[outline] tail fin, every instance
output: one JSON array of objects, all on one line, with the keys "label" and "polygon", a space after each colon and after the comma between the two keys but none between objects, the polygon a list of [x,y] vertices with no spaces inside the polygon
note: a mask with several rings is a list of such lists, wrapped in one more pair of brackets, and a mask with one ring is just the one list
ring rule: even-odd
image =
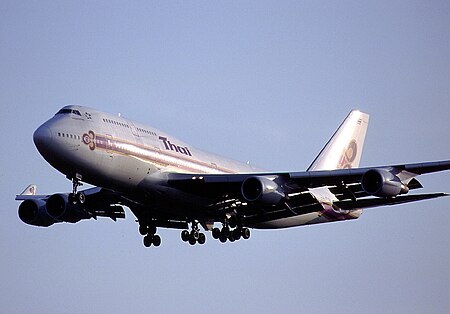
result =
[{"label": "tail fin", "polygon": [[357,110],[352,110],[310,166],[307,171],[328,170],[341,169],[358,167],[360,162],[365,138],[369,120],[369,115]]},{"label": "tail fin", "polygon": [[36,195],[37,187],[35,184],[31,184],[19,195],[22,196],[32,196]]}]

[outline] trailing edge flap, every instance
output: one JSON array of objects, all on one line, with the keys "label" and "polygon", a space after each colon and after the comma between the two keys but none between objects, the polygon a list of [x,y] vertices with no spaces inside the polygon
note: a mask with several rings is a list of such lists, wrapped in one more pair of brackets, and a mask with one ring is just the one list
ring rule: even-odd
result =
[{"label": "trailing edge flap", "polygon": [[433,193],[429,194],[407,195],[392,198],[377,198],[363,199],[355,201],[340,201],[332,203],[339,208],[345,210],[351,210],[357,208],[366,208],[382,206],[390,205],[394,205],[412,202],[417,201],[430,199],[442,197],[446,196],[450,196],[450,194],[444,193]]}]

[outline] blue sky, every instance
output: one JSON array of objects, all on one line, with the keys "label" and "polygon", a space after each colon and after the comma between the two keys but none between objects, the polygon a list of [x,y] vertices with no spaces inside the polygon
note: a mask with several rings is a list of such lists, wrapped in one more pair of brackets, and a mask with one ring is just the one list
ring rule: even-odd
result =
[{"label": "blue sky", "polygon": [[[70,191],[71,183],[42,159],[32,143],[32,132],[65,104],[78,103],[121,115],[152,125],[198,147],[273,170],[305,170],[352,107],[372,114],[362,161],[363,166],[450,159],[450,4],[445,1],[213,1],[0,1],[0,128],[4,145],[0,159],[0,178],[3,214],[0,223],[0,311],[9,313],[152,312],[262,312],[309,313],[450,312],[450,199],[442,199],[368,210],[356,221],[272,231],[253,231],[251,240],[224,245],[208,237],[206,245],[191,247],[180,240],[179,230],[160,230],[164,243],[157,249],[145,249],[130,211],[127,220],[114,223],[106,219],[40,228],[25,225],[18,219],[15,198],[29,183],[36,183],[40,193]],[[423,176],[424,191],[450,191],[449,172]]]}]

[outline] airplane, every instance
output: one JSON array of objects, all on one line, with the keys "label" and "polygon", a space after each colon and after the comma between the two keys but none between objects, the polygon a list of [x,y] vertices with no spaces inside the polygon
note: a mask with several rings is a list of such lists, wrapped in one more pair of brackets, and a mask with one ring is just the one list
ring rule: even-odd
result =
[{"label": "airplane", "polygon": [[[156,228],[180,228],[182,240],[192,245],[205,243],[206,237],[201,228],[223,243],[250,238],[250,229],[274,229],[357,219],[365,208],[399,204],[448,196],[444,193],[409,194],[410,190],[422,188],[416,176],[450,169],[450,160],[418,163],[359,168],[364,142],[369,121],[369,115],[358,110],[352,110],[306,170],[297,172],[274,172],[256,168],[247,163],[242,163],[200,150],[162,131],[126,118],[78,105],[68,105],[59,110],[55,115],[36,129],[33,135],[35,146],[44,159],[72,182],[72,191],[68,193],[56,193],[49,195],[36,195],[37,186],[32,184],[15,198],[20,201],[18,216],[26,224],[43,227],[62,222],[75,223],[82,220],[106,216],[114,220],[125,218],[124,206],[129,208],[136,218],[145,247],[160,246],[161,240]],[[81,191],[77,190],[84,182],[95,186]]]}]

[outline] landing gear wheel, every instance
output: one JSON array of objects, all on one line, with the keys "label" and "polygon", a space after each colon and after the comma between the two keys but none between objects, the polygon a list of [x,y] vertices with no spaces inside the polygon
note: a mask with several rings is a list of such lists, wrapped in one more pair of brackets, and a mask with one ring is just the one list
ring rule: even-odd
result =
[{"label": "landing gear wheel", "polygon": [[161,242],[161,237],[158,235],[154,235],[152,241],[154,246],[156,247],[160,246]]},{"label": "landing gear wheel", "polygon": [[227,241],[227,237],[226,237],[221,234],[219,240],[221,241],[219,242],[225,243]]},{"label": "landing gear wheel", "polygon": [[153,241],[153,236],[149,235],[146,235],[143,239],[143,243],[145,247],[150,247]]},{"label": "landing gear wheel", "polygon": [[86,200],[86,197],[84,193],[83,192],[79,192],[76,194],[76,198],[80,204],[84,204]]},{"label": "landing gear wheel", "polygon": [[195,245],[197,241],[196,240],[192,235],[190,235],[189,240],[188,240],[190,245]]},{"label": "landing gear wheel", "polygon": [[148,233],[148,231],[147,226],[141,225],[139,225],[139,233],[143,236],[147,235]]},{"label": "landing gear wheel", "polygon": [[181,239],[185,242],[189,241],[189,237],[190,235],[188,230],[183,230],[181,233]]},{"label": "landing gear wheel", "polygon": [[230,229],[227,227],[223,227],[221,231],[221,236],[226,238],[228,237],[230,233]]},{"label": "landing gear wheel", "polygon": [[213,238],[215,239],[219,239],[220,235],[221,231],[220,233],[220,229],[216,228],[213,228],[212,233]]},{"label": "landing gear wheel", "polygon": [[198,240],[197,240],[200,245],[203,245],[206,241],[206,237],[204,233],[200,233],[199,236]]},{"label": "landing gear wheel", "polygon": [[191,237],[197,241],[199,239],[199,235],[200,235],[199,231],[195,230],[194,229],[191,233]]},{"label": "landing gear wheel", "polygon": [[242,234],[243,239],[249,239],[250,237],[250,230],[247,228],[242,228],[241,234]]},{"label": "landing gear wheel", "polygon": [[240,240],[241,236],[241,232],[243,232],[238,228],[237,228],[233,230],[232,233],[234,239],[236,240]]}]

